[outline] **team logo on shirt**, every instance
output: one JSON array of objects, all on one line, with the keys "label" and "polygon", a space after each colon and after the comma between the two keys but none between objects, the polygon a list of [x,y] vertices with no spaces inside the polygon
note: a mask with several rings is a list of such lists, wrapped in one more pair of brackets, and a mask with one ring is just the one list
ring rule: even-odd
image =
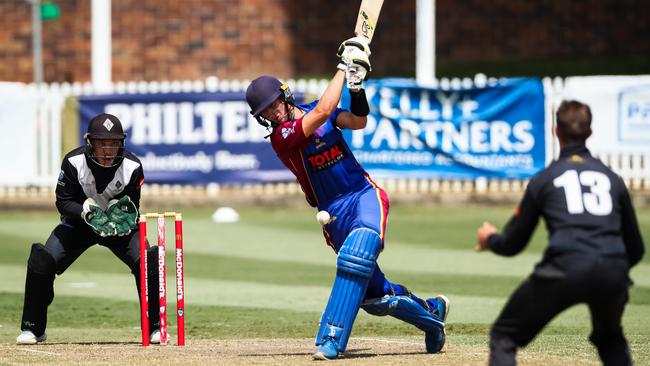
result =
[{"label": "team logo on shirt", "polygon": [[322,147],[326,145],[327,144],[323,141],[322,141],[318,138],[315,139],[316,149],[320,149]]},{"label": "team logo on shirt", "polygon": [[344,149],[342,141],[338,141],[337,143],[328,148],[321,152],[311,155],[307,156],[308,161],[313,170],[317,172],[322,171],[328,169],[332,167],[340,161],[346,156],[346,150]]},{"label": "team logo on shirt", "polygon": [[122,183],[118,180],[115,185],[115,186],[118,190],[122,185]]},{"label": "team logo on shirt", "polygon": [[294,133],[294,128],[292,127],[283,127],[281,130],[281,134],[284,139],[286,139],[290,134]]},{"label": "team logo on shirt", "polygon": [[569,161],[576,163],[583,163],[585,162],[584,158],[577,154],[575,154],[570,156]]},{"label": "team logo on shirt", "polygon": [[64,179],[65,175],[63,170],[61,170],[61,171],[58,178],[57,184],[60,186],[65,187],[65,183]]}]

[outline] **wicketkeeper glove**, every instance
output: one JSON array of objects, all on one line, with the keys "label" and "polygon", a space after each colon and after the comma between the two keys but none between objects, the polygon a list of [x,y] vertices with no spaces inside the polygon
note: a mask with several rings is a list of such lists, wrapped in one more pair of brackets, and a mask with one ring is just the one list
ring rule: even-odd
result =
[{"label": "wicketkeeper glove", "polygon": [[82,218],[91,228],[95,233],[103,237],[116,235],[116,226],[110,222],[106,214],[96,202],[93,198],[88,198],[83,202]]},{"label": "wicketkeeper glove", "polygon": [[129,196],[124,196],[119,199],[120,200],[114,199],[108,202],[107,215],[111,223],[115,225],[117,236],[129,235],[137,223],[138,211],[135,205],[131,200]]}]

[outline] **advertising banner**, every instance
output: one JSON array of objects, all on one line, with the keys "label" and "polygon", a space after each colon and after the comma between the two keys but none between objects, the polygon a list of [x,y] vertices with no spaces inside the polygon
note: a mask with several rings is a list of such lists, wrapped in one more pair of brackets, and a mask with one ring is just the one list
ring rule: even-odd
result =
[{"label": "advertising banner", "polygon": [[[365,130],[345,131],[346,140],[360,163],[375,176],[460,179],[480,177],[528,178],[545,166],[544,94],[540,81],[535,79],[504,79],[481,88],[446,90],[421,87],[411,80],[386,79],[367,81],[366,92],[371,110]],[[294,181],[293,176],[280,162],[265,137],[268,133],[250,114],[242,92],[221,93],[178,93],[105,95],[81,97],[78,102],[82,136],[91,117],[102,112],[116,115],[123,123],[127,136],[127,147],[142,160],[147,182],[166,184],[204,184],[212,182],[234,184],[285,181]],[[342,104],[348,106],[348,93],[344,90]]]},{"label": "advertising banner", "polygon": [[235,184],[294,180],[293,176],[282,164],[272,149],[271,145],[264,137],[269,134],[250,114],[243,92],[221,92],[217,93],[179,93],[106,95],[79,97],[81,141],[91,118],[100,113],[109,113],[119,117],[127,134],[126,147],[138,156],[142,162],[147,182],[163,184],[205,184],[213,182]]},{"label": "advertising banner", "polygon": [[[366,93],[371,109],[366,129],[346,132],[346,138],[357,159],[372,175],[380,177],[445,178],[472,179],[477,177],[529,178],[544,167],[546,159],[544,92],[540,79],[516,78],[495,81],[485,86],[450,90],[422,87],[412,80],[395,79],[369,80],[366,85]],[[342,104],[347,106],[348,100],[344,100]]]},{"label": "advertising banner", "polygon": [[566,78],[563,99],[573,99],[588,104],[592,112],[592,135],[587,141],[587,145],[594,153],[646,153],[650,144],[650,76],[646,75],[638,76],[610,76],[570,77]]}]

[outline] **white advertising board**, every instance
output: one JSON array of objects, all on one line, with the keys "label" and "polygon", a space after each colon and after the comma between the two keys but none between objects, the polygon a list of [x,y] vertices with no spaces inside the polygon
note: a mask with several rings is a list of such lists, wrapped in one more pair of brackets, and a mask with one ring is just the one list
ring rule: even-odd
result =
[{"label": "white advertising board", "polygon": [[641,75],[637,76],[608,76],[568,77],[565,81],[563,96],[564,100],[572,99],[580,101],[589,105],[593,114],[592,125],[593,136],[588,140],[588,146],[593,152],[644,153],[650,151],[650,75]]},{"label": "white advertising board", "polygon": [[0,161],[0,186],[15,186],[33,184],[37,174],[37,132],[35,107],[39,102],[33,94],[28,92],[23,84],[3,82],[0,85],[0,144],[3,157]]}]

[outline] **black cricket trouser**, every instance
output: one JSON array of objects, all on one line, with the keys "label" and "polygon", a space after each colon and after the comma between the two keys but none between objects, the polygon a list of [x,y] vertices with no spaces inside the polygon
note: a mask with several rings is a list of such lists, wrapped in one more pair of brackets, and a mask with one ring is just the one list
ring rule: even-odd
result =
[{"label": "black cricket trouser", "polygon": [[[25,287],[25,296],[21,326],[21,330],[30,330],[39,337],[45,331],[47,320],[47,309],[54,297],[53,288],[54,274],[61,275],[82,253],[95,244],[99,244],[108,248],[124,263],[129,267],[136,280],[136,289],[140,292],[139,280],[140,276],[139,267],[139,225],[135,227],[131,234],[124,236],[113,236],[104,238],[96,234],[83,222],[77,225],[61,222],[52,232],[45,244],[44,248],[52,257],[55,264],[54,273],[32,273],[28,265],[28,270]],[[150,329],[156,329],[158,325],[158,291],[149,291],[149,312]],[[157,265],[148,261],[150,273],[149,278],[149,288],[158,289],[158,275],[152,275],[151,270],[157,271]]]},{"label": "black cricket trouser", "polygon": [[557,315],[564,310],[579,303],[586,303],[590,310],[592,321],[592,333],[589,339],[596,347],[604,365],[631,365],[631,355],[621,325],[622,314],[628,298],[629,276],[629,264],[625,258],[617,257],[600,257],[577,253],[558,255],[540,265],[536,269],[511,296],[491,329],[489,365],[515,365],[517,348],[525,346]]}]

